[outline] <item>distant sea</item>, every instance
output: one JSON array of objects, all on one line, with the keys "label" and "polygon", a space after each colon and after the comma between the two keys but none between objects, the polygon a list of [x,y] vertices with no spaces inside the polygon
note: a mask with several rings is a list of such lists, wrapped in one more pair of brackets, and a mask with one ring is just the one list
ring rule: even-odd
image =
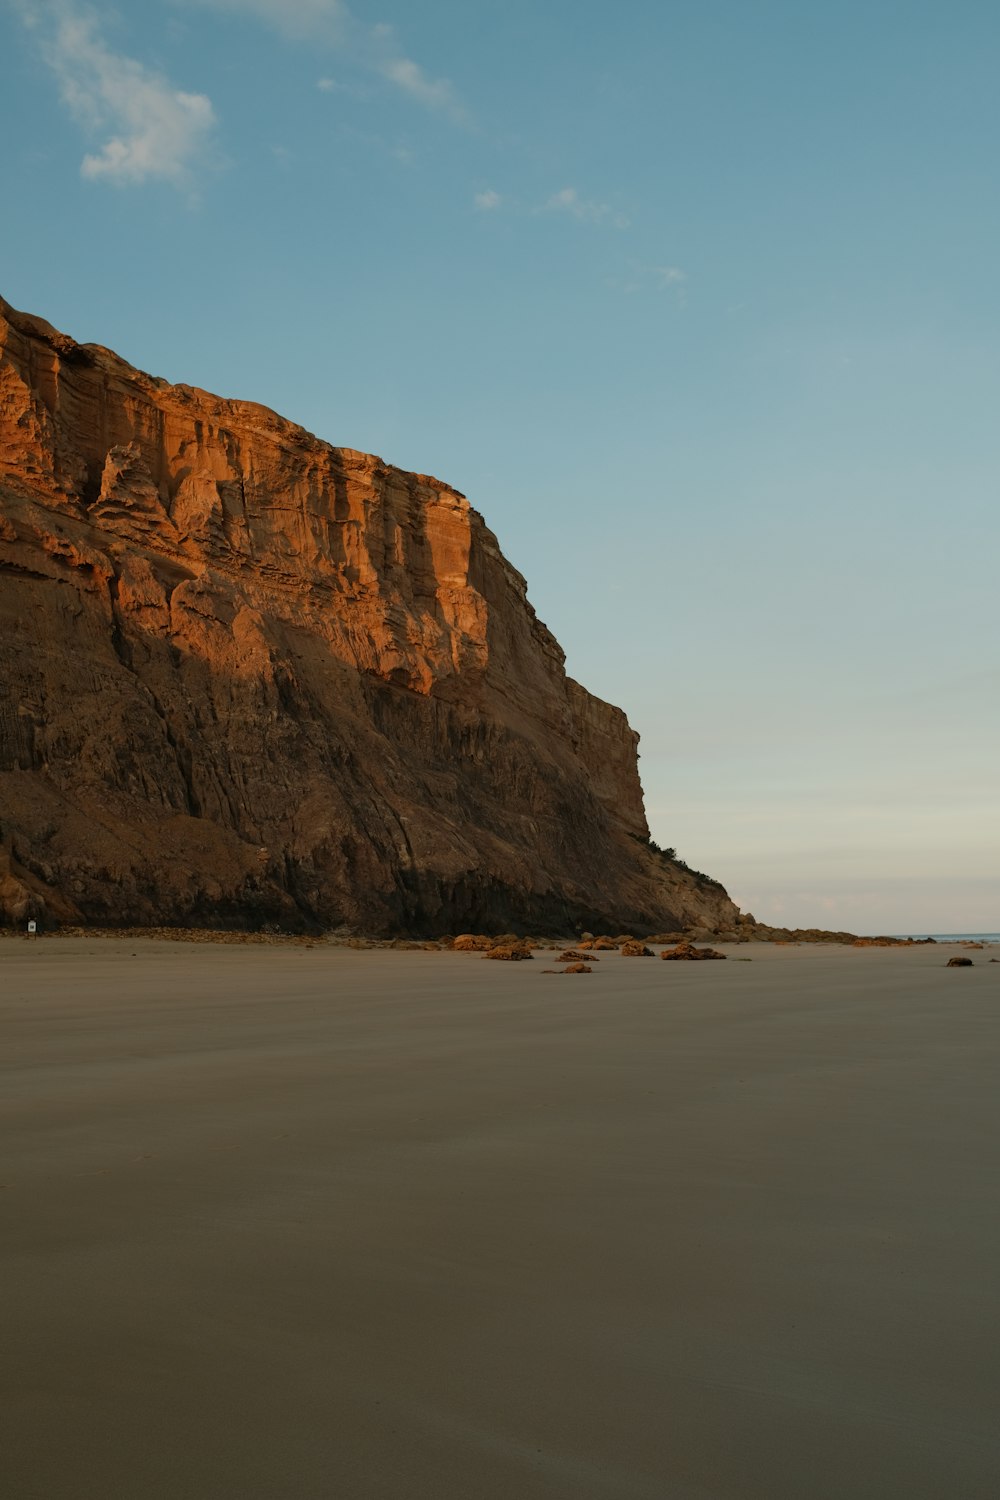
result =
[{"label": "distant sea", "polygon": [[921,938],[931,937],[938,942],[976,941],[981,942],[995,942],[1000,943],[1000,933],[961,933],[939,934],[919,934],[915,933],[897,934],[893,936]]}]

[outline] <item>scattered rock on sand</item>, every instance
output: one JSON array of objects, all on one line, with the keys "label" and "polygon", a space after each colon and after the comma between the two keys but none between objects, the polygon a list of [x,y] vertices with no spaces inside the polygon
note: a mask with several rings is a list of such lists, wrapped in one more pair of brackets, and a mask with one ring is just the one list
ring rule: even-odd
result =
[{"label": "scattered rock on sand", "polygon": [[970,958],[959,956],[954,956],[947,961],[946,967],[969,967],[973,966],[973,962]]},{"label": "scattered rock on sand", "polygon": [[671,949],[666,949],[660,953],[661,959],[672,960],[699,960],[726,959],[727,955],[711,948],[698,948],[688,941],[684,940]]},{"label": "scattered rock on sand", "polygon": [[569,965],[562,972],[567,974],[586,973],[591,973],[592,969],[589,965],[581,962],[577,962]]},{"label": "scattered rock on sand", "polygon": [[[857,937],[853,939],[851,946],[858,948],[915,946],[934,942],[933,938],[921,939],[915,939],[911,937],[903,938],[888,936],[876,936],[874,937]],[[820,937],[824,936],[821,932]]]},{"label": "scattered rock on sand", "polygon": [[618,942],[607,937],[600,937],[593,941],[592,947],[597,951],[617,951],[618,947]]},{"label": "scattered rock on sand", "polygon": [[532,952],[519,944],[496,945],[490,948],[484,954],[485,959],[510,961],[529,960],[533,958]]},{"label": "scattered rock on sand", "polygon": [[563,952],[557,962],[564,963],[584,962],[588,961],[592,962],[599,961],[594,955],[581,952],[573,949],[570,949]]},{"label": "scattered rock on sand", "polygon": [[452,944],[453,951],[487,951],[493,944],[496,939],[480,934],[462,934],[455,937]]},{"label": "scattered rock on sand", "polygon": [[652,950],[640,941],[636,940],[629,940],[622,943],[620,950],[621,956],[654,956]]}]

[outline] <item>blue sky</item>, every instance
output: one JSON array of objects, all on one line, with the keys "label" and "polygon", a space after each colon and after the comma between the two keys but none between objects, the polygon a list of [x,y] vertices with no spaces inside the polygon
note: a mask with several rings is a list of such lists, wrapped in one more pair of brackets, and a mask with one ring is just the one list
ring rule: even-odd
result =
[{"label": "blue sky", "polygon": [[985,1],[843,0],[837,6],[792,0],[637,0],[614,7],[591,0],[424,0],[420,6],[327,0],[171,0],[155,5],[0,0],[2,234],[0,288],[9,300],[162,376],[265,402],[326,438],[451,481],[485,514],[584,685],[624,707],[642,736],[641,766],[653,836],[721,879],[759,919],[870,930],[1000,930],[1000,446],[998,9]]}]

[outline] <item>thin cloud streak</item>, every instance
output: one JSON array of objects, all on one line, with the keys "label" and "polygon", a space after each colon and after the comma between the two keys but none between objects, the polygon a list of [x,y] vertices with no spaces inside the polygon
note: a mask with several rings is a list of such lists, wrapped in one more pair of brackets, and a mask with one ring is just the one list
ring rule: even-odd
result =
[{"label": "thin cloud streak", "polygon": [[553,194],[544,205],[542,211],[565,213],[582,222],[597,224],[609,224],[613,227],[622,230],[629,227],[629,220],[624,216],[615,212],[610,205],[594,200],[582,198],[575,187],[567,186]]},{"label": "thin cloud streak", "polygon": [[342,40],[351,22],[350,11],[340,0],[180,0],[184,4],[254,17],[295,41],[320,40],[333,44]]},{"label": "thin cloud streak", "polygon": [[650,273],[660,291],[672,292],[678,305],[683,308],[687,308],[687,275],[681,268],[671,265],[659,265],[650,268]]},{"label": "thin cloud streak", "polygon": [[382,76],[425,106],[454,113],[458,108],[453,89],[446,79],[430,79],[413,59],[401,56],[388,59],[378,66]]},{"label": "thin cloud streak", "polygon": [[[345,48],[373,72],[423,107],[461,121],[467,117],[452,82],[431,75],[416,61],[399,49],[394,28],[383,22],[367,28],[341,0],[174,0],[182,3],[255,18],[292,40],[314,42],[324,46]],[[317,86],[328,91],[333,88],[333,81],[323,79]]]},{"label": "thin cloud streak", "polygon": [[465,112],[450,81],[429,76],[419,64],[401,52],[397,45],[395,31],[392,26],[382,23],[371,29],[370,37],[374,50],[374,68],[377,73],[426,108],[447,114],[457,121],[465,120]]},{"label": "thin cloud streak", "polygon": [[625,275],[609,278],[607,286],[620,293],[632,295],[651,290],[672,293],[677,305],[683,308],[687,306],[687,289],[688,275],[682,268],[672,265],[644,265],[633,262]]}]

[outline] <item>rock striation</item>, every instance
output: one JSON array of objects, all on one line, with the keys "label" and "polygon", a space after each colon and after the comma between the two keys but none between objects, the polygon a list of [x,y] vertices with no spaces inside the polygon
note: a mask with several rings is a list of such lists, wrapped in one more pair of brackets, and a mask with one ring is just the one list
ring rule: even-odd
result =
[{"label": "rock striation", "polygon": [[373,456],[329,445],[265,408],[149,377],[100,346],[82,345],[0,300],[0,909],[9,921],[33,914],[73,922],[365,930],[377,934],[574,929],[734,928],[739,915],[722,888],[650,850],[636,759],[637,738],[623,714],[566,677],[563,652],[527,601],[525,584],[466,497],[429,476],[401,472]]}]

